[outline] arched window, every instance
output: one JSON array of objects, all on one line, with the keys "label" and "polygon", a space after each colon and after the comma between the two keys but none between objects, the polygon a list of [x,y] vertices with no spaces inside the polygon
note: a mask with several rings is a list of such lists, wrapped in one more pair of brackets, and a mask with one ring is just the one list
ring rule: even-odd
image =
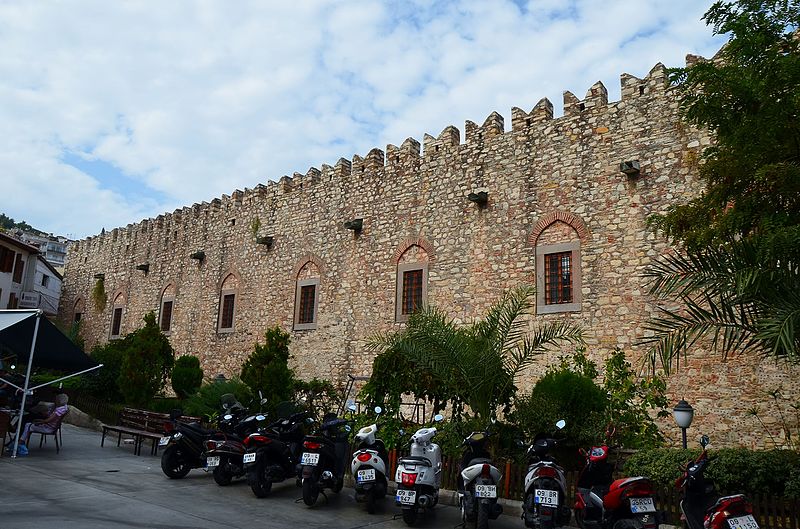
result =
[{"label": "arched window", "polygon": [[165,333],[170,333],[172,326],[171,327],[175,297],[175,286],[170,283],[162,292],[160,304],[159,319],[160,330]]},{"label": "arched window", "polygon": [[218,332],[223,333],[234,332],[234,321],[236,302],[236,298],[238,290],[239,281],[235,274],[229,273],[221,284],[220,293],[219,305],[218,328]]},{"label": "arched window", "polygon": [[294,330],[303,330],[316,329],[317,325],[317,312],[319,301],[320,273],[320,267],[316,259],[308,259],[300,268],[296,277],[296,289],[294,315]]},{"label": "arched window", "polygon": [[430,260],[429,253],[421,244],[410,244],[404,250],[397,260],[396,299],[396,322],[406,322],[414,311],[427,305],[427,295],[429,264]]},{"label": "arched window", "polygon": [[110,339],[118,339],[121,335],[123,319],[126,302],[123,294],[119,293],[114,298],[112,306],[112,319],[110,335]]},{"label": "arched window", "polygon": [[532,236],[534,240],[536,261],[537,313],[541,314],[580,311],[582,294],[581,253],[581,238],[587,234],[584,223],[577,217],[569,213],[555,212],[542,218],[537,225]]},{"label": "arched window", "polygon": [[77,323],[81,321],[85,310],[84,308],[85,304],[83,298],[79,297],[75,302],[73,308],[73,323]]}]

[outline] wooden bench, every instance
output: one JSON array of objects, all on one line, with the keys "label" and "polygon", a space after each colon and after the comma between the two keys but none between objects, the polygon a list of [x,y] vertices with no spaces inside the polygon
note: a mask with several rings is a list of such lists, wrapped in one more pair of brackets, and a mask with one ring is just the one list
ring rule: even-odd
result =
[{"label": "wooden bench", "polygon": [[[117,426],[103,424],[102,431],[101,447],[103,446],[106,435],[110,432],[118,433],[117,447],[121,445],[121,438],[123,434],[132,436],[134,440],[134,455],[141,455],[141,447],[146,440],[150,440],[152,444],[151,455],[157,455],[158,442],[164,435],[164,424],[171,421],[169,414],[131,408],[123,408],[119,414]],[[178,420],[189,422],[201,420],[197,417],[180,416]]]}]

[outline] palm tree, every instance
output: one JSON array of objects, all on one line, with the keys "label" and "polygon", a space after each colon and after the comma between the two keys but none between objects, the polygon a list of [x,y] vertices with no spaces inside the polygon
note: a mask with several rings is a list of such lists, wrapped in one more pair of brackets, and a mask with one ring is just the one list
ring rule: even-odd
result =
[{"label": "palm tree", "polygon": [[383,352],[399,353],[413,365],[426,371],[441,384],[445,385],[456,415],[460,415],[466,404],[480,420],[487,421],[495,415],[498,406],[509,404],[515,391],[514,381],[517,375],[534,361],[537,355],[562,342],[582,342],[582,333],[579,327],[568,321],[544,322],[528,333],[528,321],[524,316],[529,314],[535,303],[535,288],[523,286],[507,291],[499,302],[490,308],[485,318],[470,325],[460,326],[442,310],[432,307],[419,310],[411,316],[404,330],[377,336],[370,344],[371,348]]},{"label": "palm tree", "polygon": [[795,362],[799,360],[800,332],[800,227],[791,227],[734,241],[717,247],[700,249],[661,258],[646,269],[645,275],[651,280],[650,291],[661,299],[676,302],[672,307],[660,307],[661,315],[651,320],[646,328],[653,331],[653,336],[643,341],[651,345],[649,360],[653,368],[660,366],[668,373],[673,364],[678,366],[682,357],[702,338],[710,338],[712,348],[726,356],[731,352],[753,349],[764,355]]}]

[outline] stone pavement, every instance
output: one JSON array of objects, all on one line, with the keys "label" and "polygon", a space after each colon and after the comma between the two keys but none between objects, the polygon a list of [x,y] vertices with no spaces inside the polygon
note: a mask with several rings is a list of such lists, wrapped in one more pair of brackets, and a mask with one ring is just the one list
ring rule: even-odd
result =
[{"label": "stone pavement", "polygon": [[[328,494],[330,501],[326,504],[323,496],[313,509],[295,501],[301,496],[293,481],[277,484],[269,498],[257,499],[243,480],[226,487],[217,487],[210,474],[195,469],[183,480],[168,480],[161,471],[159,457],[133,455],[132,445],[117,447],[113,441],[100,448],[100,433],[65,424],[63,433],[64,445],[57,455],[52,438],[40,450],[37,435],[32,437],[30,455],[13,460],[5,455],[0,460],[0,529],[30,529],[46,527],[93,529],[134,528],[284,528],[288,527],[352,529],[370,527],[382,529],[406,527],[402,520],[392,518],[398,511],[389,497],[376,515],[367,514],[364,506],[355,502],[351,489],[345,488],[341,494]],[[423,528],[452,528],[459,524],[460,516],[457,508],[439,505],[432,514],[417,525]],[[523,524],[517,516],[504,516],[489,525],[494,529],[522,528]]]}]

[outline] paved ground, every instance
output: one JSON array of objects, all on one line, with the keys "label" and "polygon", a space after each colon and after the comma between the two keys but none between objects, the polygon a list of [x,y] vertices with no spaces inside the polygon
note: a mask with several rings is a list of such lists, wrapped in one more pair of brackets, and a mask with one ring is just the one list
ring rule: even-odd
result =
[{"label": "paved ground", "polygon": [[[38,449],[38,436],[34,436],[29,456],[12,459],[5,456],[0,459],[0,526],[4,529],[21,529],[49,527],[90,529],[95,528],[265,528],[401,528],[406,526],[401,520],[392,518],[398,511],[389,498],[380,512],[369,516],[363,506],[354,501],[351,489],[346,488],[339,495],[329,494],[330,502],[326,504],[323,497],[313,509],[295,501],[301,494],[292,481],[276,485],[270,498],[256,499],[244,481],[223,488],[216,485],[212,477],[201,470],[194,470],[183,480],[168,480],[160,470],[159,458],[147,455],[133,456],[132,446],[116,448],[114,441],[101,448],[99,433],[64,424],[64,446],[58,455],[51,439],[42,449]],[[439,506],[417,525],[424,528],[454,528],[461,517],[455,507]],[[520,518],[505,515],[490,524],[493,529],[523,528]]]}]

